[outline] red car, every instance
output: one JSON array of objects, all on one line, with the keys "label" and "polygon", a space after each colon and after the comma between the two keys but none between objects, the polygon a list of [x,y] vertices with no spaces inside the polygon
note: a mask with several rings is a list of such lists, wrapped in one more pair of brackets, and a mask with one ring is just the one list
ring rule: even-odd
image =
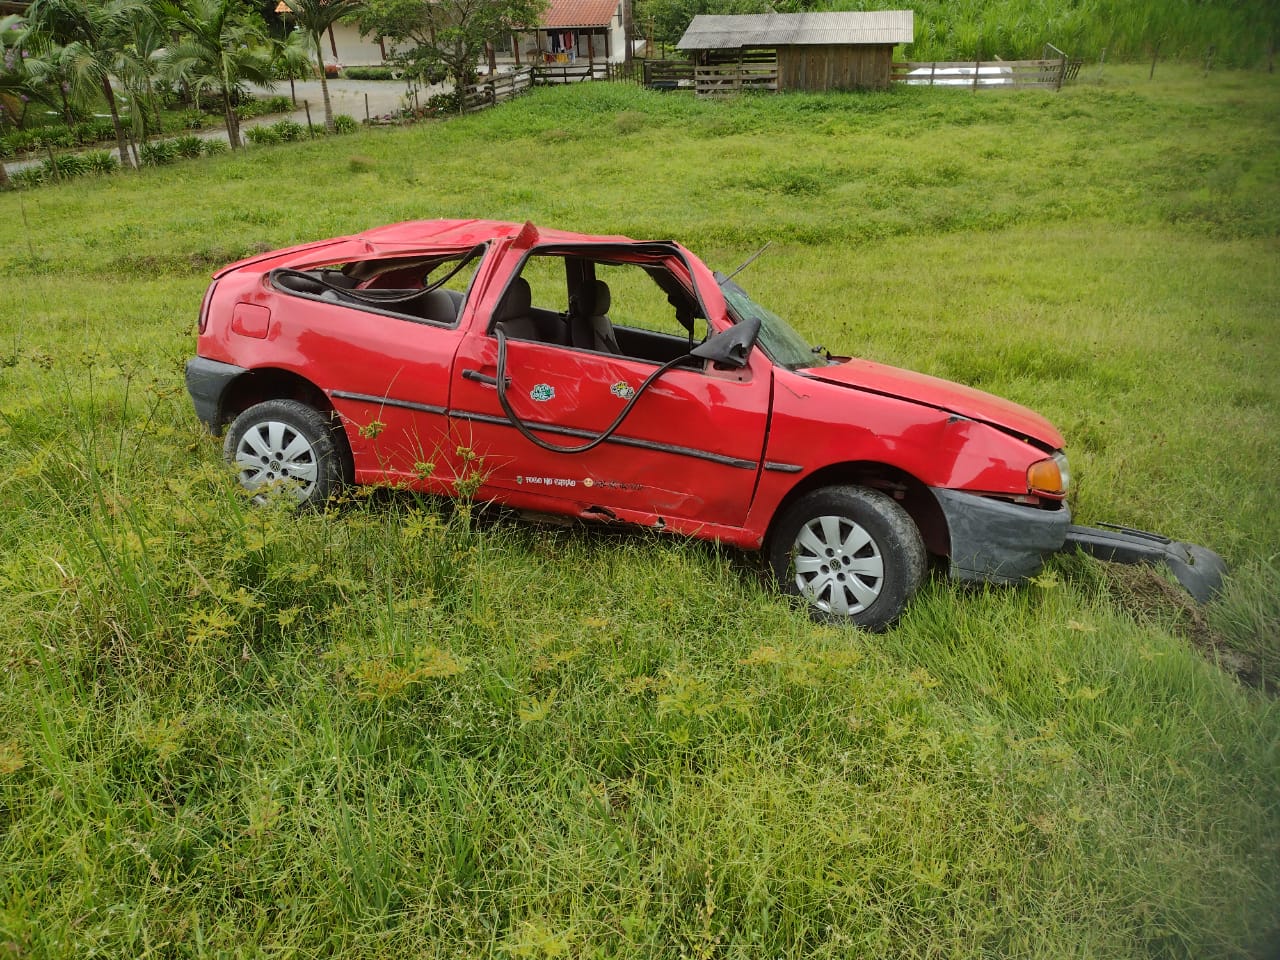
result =
[{"label": "red car", "polygon": [[764,550],[781,588],[804,597],[817,614],[876,629],[893,621],[921,583],[929,555],[946,559],[955,578],[1008,582],[1036,573],[1046,556],[1072,543],[1113,559],[1162,560],[1199,571],[1188,586],[1200,587],[1216,555],[1159,537],[1071,528],[1064,438],[1047,420],[1021,406],[951,382],[814,349],[777,316],[675,242],[644,242],[487,221],[424,221],[399,224],[252,257],[217,272],[200,308],[198,353],[186,370],[197,415],[217,434],[229,425],[224,451],[249,490],[285,483],[302,504],[321,503],[344,484],[388,484],[448,495],[464,493],[526,512],[622,522]]}]

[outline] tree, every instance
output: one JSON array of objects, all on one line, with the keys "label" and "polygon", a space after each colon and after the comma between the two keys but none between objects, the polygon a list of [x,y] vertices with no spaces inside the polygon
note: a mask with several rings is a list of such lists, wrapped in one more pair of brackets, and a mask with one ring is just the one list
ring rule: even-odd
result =
[{"label": "tree", "polygon": [[270,88],[274,86],[275,74],[265,35],[259,22],[255,21],[239,0],[168,0],[160,7],[169,23],[183,34],[182,39],[164,54],[165,68],[171,79],[188,85],[197,96],[206,91],[215,93],[221,101],[230,145],[234,151],[241,146],[238,116],[234,107],[244,84],[251,83]]},{"label": "tree", "polygon": [[359,0],[285,0],[296,21],[297,26],[311,38],[320,75],[326,132],[332,134],[335,130],[321,44],[323,35],[337,21],[343,17],[353,14],[362,6]]},{"label": "tree", "polygon": [[132,20],[151,16],[149,9],[139,0],[112,0],[102,3],[91,0],[33,0],[26,14],[28,29],[60,47],[57,60],[79,92],[91,87],[100,91],[109,109],[122,165],[132,167],[111,77],[120,75],[129,67],[124,51]]},{"label": "tree", "polygon": [[290,83],[292,101],[296,108],[297,102],[294,80],[315,74],[316,64],[311,57],[311,39],[302,29],[294,29],[283,43],[276,48],[275,64],[277,75],[287,78]]},{"label": "tree", "polygon": [[547,5],[545,0],[437,0],[425,3],[420,0],[369,0],[362,7],[357,17],[362,34],[415,45],[403,59],[422,76],[435,72],[448,72],[458,89],[474,81],[478,62],[488,44],[511,32],[536,28]]}]

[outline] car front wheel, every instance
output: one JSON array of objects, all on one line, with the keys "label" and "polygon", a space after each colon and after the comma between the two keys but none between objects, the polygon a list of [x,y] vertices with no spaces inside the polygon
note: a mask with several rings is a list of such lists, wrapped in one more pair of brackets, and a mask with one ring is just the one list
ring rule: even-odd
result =
[{"label": "car front wheel", "polygon": [[281,487],[302,506],[320,505],[331,497],[343,483],[343,473],[338,444],[342,441],[337,428],[327,416],[304,404],[291,400],[272,400],[254,405],[239,415],[231,425],[224,446],[224,457],[236,468],[240,482],[248,491],[264,494],[274,487]]},{"label": "car front wheel", "polygon": [[882,630],[898,618],[924,579],[926,556],[922,538],[912,519],[900,505],[881,492],[857,486],[835,486],[815,490],[800,497],[778,519],[770,541],[769,562],[781,590],[804,598],[816,619],[852,624],[870,630]]}]

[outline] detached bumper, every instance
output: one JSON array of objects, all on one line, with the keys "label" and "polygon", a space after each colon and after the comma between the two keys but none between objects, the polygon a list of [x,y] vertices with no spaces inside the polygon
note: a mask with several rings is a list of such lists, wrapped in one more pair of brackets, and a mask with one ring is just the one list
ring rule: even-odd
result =
[{"label": "detached bumper", "polygon": [[1227,566],[1219,555],[1205,547],[1171,540],[1157,534],[1111,525],[1104,529],[1074,526],[1068,528],[1064,550],[1078,548],[1094,557],[1105,561],[1127,563],[1165,564],[1179,582],[1198,602],[1205,603],[1212,599],[1221,589]]},{"label": "detached bumper", "polygon": [[229,383],[245,372],[245,368],[217,361],[197,357],[187,361],[185,377],[187,389],[191,397],[198,417],[213,434],[221,432],[221,399]]},{"label": "detached bumper", "polygon": [[1064,502],[1058,510],[1044,510],[943,488],[931,488],[945,516],[950,536],[951,556],[951,575],[957,579],[1007,583],[1021,580],[1038,572],[1047,557],[1062,549],[1071,521],[1070,510]]}]

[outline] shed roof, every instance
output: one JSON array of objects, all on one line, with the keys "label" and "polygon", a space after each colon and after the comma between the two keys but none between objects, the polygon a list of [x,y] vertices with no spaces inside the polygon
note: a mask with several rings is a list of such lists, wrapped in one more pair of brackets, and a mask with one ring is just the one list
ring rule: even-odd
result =
[{"label": "shed roof", "polygon": [[898,11],[842,12],[820,12],[785,14],[733,15],[700,15],[695,17],[677,45],[678,49],[731,49],[756,46],[767,47],[795,45],[891,45],[914,42],[913,11]]},{"label": "shed roof", "polygon": [[618,8],[619,0],[552,0],[541,20],[541,29],[555,29],[609,26]]}]

